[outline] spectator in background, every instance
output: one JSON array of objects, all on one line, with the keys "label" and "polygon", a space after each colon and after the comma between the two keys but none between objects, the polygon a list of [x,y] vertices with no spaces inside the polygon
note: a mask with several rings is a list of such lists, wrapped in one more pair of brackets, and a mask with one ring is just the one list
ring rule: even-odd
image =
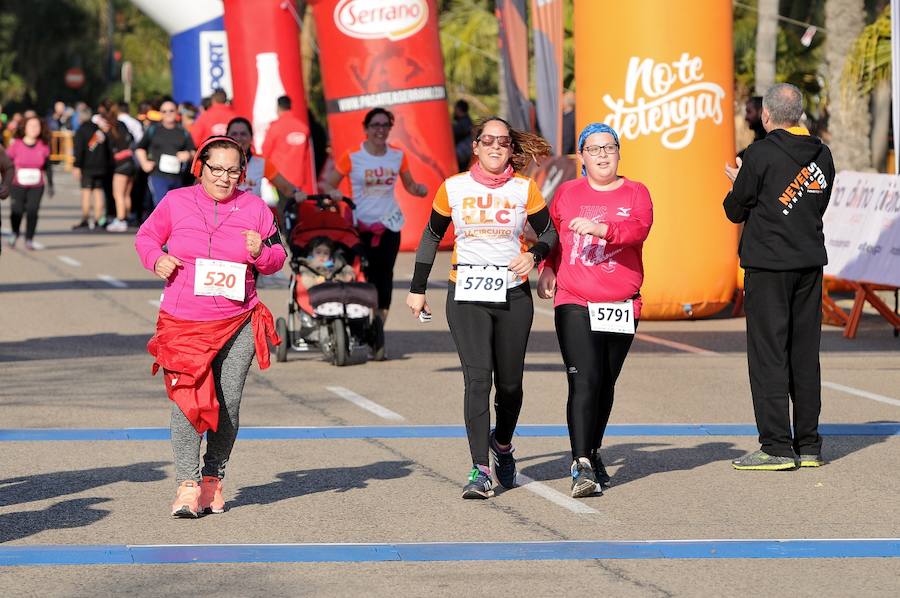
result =
[{"label": "spectator in background", "polygon": [[[9,196],[15,171],[15,168],[12,161],[8,156],[2,146],[0,146],[0,200],[4,200]],[[0,243],[0,248],[2,248],[2,243]]]},{"label": "spectator in background", "polygon": [[50,130],[55,131],[70,130],[71,118],[72,110],[66,106],[64,102],[60,101],[55,101],[53,110],[49,116],[47,122]]},{"label": "spectator in background", "polygon": [[160,107],[161,122],[153,124],[147,129],[135,152],[138,161],[143,171],[149,174],[149,181],[153,197],[155,207],[169,191],[184,186],[183,174],[193,155],[195,148],[190,135],[177,123],[177,107],[174,101],[167,99]]},{"label": "spectator in background", "polygon": [[454,104],[453,123],[453,130],[455,149],[459,171],[464,171],[468,170],[472,155],[472,132],[473,124],[469,114],[469,104],[464,100],[460,99]]},{"label": "spectator in background", "polygon": [[92,112],[90,107],[84,102],[77,102],[71,121],[72,125],[71,127],[73,131],[77,131],[80,126],[89,121],[92,117]]},{"label": "spectator in background", "polygon": [[119,102],[117,105],[117,109],[118,121],[123,123],[132,137],[135,144],[140,142],[144,131],[140,121],[129,114],[130,109],[128,103],[124,102]]},{"label": "spectator in background", "polygon": [[733,223],[745,223],[739,247],[740,263],[744,270],[747,353],[751,393],[761,448],[731,462],[736,470],[787,470],[824,465],[819,420],[821,408],[820,341],[821,337],[823,266],[828,263],[822,221],[829,202],[835,175],[834,162],[829,148],[799,123],[803,113],[803,93],[793,85],[783,83],[772,86],[765,94],[761,119],[768,135],[747,148],[744,161],[737,160],[737,168],[726,166],[726,174],[733,185],[723,204],[727,216]]},{"label": "spectator in background", "polygon": [[[762,122],[762,118],[763,98],[759,96],[753,96],[746,101],[745,108],[745,121],[749,129],[753,131],[754,135],[752,143],[765,138],[767,134]],[[737,156],[742,159],[746,148],[738,153]]]},{"label": "spectator in background", "polygon": [[228,123],[238,115],[227,102],[227,96],[224,90],[216,89],[211,96],[211,106],[195,119],[191,127],[190,132],[195,146],[199,146],[207,137],[225,135]]},{"label": "spectator in background", "polygon": [[191,102],[182,102],[178,107],[181,125],[189,132],[191,131],[196,120],[197,113],[197,109]]},{"label": "spectator in background", "polygon": [[[104,193],[112,172],[112,153],[108,137],[110,125],[104,114],[99,113],[79,126],[74,138],[74,176],[80,180],[81,194],[82,220],[74,226],[73,230],[93,229],[97,226],[104,227],[106,223],[106,206]],[[94,212],[91,219],[91,206],[93,202]]]},{"label": "spectator in background", "polygon": [[311,180],[310,171],[313,166],[309,140],[309,126],[291,112],[292,106],[291,98],[287,96],[280,96],[277,101],[278,118],[269,125],[262,148],[262,156],[273,164],[276,170],[295,187],[309,194],[314,192],[315,181]]},{"label": "spectator in background", "polygon": [[574,93],[568,90],[563,97],[562,132],[562,136],[561,153],[565,155],[576,154],[576,129],[575,110],[576,102]]}]

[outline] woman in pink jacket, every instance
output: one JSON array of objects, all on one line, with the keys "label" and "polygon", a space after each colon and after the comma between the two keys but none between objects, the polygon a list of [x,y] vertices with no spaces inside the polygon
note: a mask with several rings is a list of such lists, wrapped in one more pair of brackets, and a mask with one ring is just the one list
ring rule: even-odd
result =
[{"label": "woman in pink jacket", "polygon": [[[246,174],[246,159],[238,143],[229,137],[210,137],[198,150],[191,170],[200,183],[168,192],[137,233],[135,246],[144,266],[166,281],[155,335],[147,346],[155,358],[154,371],[164,368],[167,393],[172,401],[171,430],[178,487],[172,516],[194,518],[206,512],[223,513],[222,480],[238,429],[238,418],[243,386],[255,352],[261,370],[269,366],[267,339],[277,345],[270,312],[258,299],[252,270],[271,275],[282,268],[286,256],[272,213],[260,197],[236,188]],[[208,431],[202,471],[200,465],[200,446],[203,433]]]},{"label": "woman in pink jacket", "polygon": [[642,247],[652,225],[652,203],[648,190],[643,184],[618,175],[619,140],[615,131],[605,124],[595,123],[584,128],[579,137],[577,150],[583,165],[582,178],[566,182],[558,188],[550,208],[551,218],[559,234],[559,243],[546,261],[538,282],[538,294],[543,298],[554,298],[556,330],[568,378],[567,418],[573,461],[571,468],[573,497],[584,497],[598,492],[611,481],[598,453],[612,408],[615,384],[633,340],[641,309],[640,289],[643,280]]}]

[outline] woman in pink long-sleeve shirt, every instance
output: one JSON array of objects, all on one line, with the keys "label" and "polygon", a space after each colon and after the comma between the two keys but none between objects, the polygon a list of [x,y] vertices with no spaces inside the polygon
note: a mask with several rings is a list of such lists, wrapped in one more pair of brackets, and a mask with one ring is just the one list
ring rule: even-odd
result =
[{"label": "woman in pink long-sleeve shirt", "polygon": [[[137,233],[135,245],[143,266],[166,281],[156,333],[148,347],[165,372],[167,390],[172,401],[171,434],[175,456],[177,495],[172,508],[172,516],[194,518],[205,512],[224,512],[221,481],[238,429],[238,414],[245,379],[254,353],[262,369],[268,365],[268,349],[264,339],[271,326],[271,314],[258,299],[252,270],[268,275],[280,270],[287,258],[271,211],[259,196],[236,189],[246,172],[246,160],[237,142],[227,137],[210,138],[198,151],[192,170],[201,184],[169,191]],[[203,432],[208,430],[202,473],[200,467],[200,445]],[[209,384],[210,374],[216,384]]]},{"label": "woman in pink long-sleeve shirt", "polygon": [[599,492],[611,482],[598,452],[612,408],[615,384],[633,340],[641,309],[640,287],[643,281],[642,247],[652,225],[652,202],[647,188],[642,184],[618,175],[619,140],[615,131],[607,125],[595,123],[586,127],[579,136],[578,153],[583,165],[582,178],[565,183],[558,188],[550,208],[551,218],[559,234],[559,243],[547,261],[539,279],[538,294],[543,298],[554,298],[556,330],[568,377],[567,419],[573,460],[571,468],[573,497],[583,497]]}]

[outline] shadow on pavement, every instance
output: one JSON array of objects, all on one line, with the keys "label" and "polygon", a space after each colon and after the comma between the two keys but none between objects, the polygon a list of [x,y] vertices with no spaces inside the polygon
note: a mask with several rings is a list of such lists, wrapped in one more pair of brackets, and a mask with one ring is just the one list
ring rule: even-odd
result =
[{"label": "shadow on pavement", "polygon": [[227,503],[230,509],[250,505],[264,505],[311,494],[330,491],[343,492],[366,488],[370,480],[389,480],[402,478],[411,475],[413,461],[387,461],[356,467],[327,468],[285,472],[277,474],[278,481],[256,486],[246,486],[239,489],[235,498]]},{"label": "shadow on pavement", "polygon": [[0,480],[0,507],[50,499],[68,495],[72,495],[103,486],[120,482],[154,482],[166,479],[168,475],[162,468],[170,464],[165,462],[144,462],[120,466],[105,467],[81,470],[53,472]]},{"label": "shadow on pavement", "polygon": [[104,509],[91,508],[95,505],[112,500],[108,498],[93,497],[66,500],[40,511],[24,511],[0,515],[0,543],[25,538],[44,531],[54,529],[65,529],[89,526],[106,517],[111,512]]},{"label": "shadow on pavement", "polygon": [[0,342],[0,362],[68,359],[142,354],[147,352],[146,346],[151,334],[124,335],[109,333],[92,335],[45,337],[12,342]]},{"label": "shadow on pavement", "polygon": [[[601,449],[601,456],[607,468],[617,468],[611,479],[612,485],[623,485],[655,474],[676,471],[688,471],[718,462],[723,473],[731,473],[730,461],[745,454],[746,450],[737,448],[734,443],[721,441],[707,442],[691,447],[673,447],[663,442],[613,443]],[[518,462],[522,473],[537,481],[553,480],[568,477],[572,460],[570,451],[557,452],[520,458]],[[886,441],[887,436],[824,436],[823,453],[826,464],[837,461],[851,454]],[[523,463],[548,458],[553,458],[547,461],[524,467]]]}]

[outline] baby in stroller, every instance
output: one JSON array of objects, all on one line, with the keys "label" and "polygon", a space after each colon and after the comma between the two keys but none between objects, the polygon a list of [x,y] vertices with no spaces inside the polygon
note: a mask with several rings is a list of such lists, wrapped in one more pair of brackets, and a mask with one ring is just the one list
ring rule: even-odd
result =
[{"label": "baby in stroller", "polygon": [[309,255],[298,259],[302,284],[308,289],[325,281],[353,282],[356,278],[356,273],[342,251],[338,250],[335,243],[329,237],[321,236],[312,239],[309,244]]},{"label": "baby in stroller", "polygon": [[358,233],[352,223],[353,202],[347,198],[340,205],[329,205],[330,197],[312,194],[306,201],[285,208],[285,224],[290,231],[291,267],[294,273],[290,286],[291,299],[287,318],[278,318],[275,331],[288,341],[278,346],[276,356],[279,361],[285,361],[287,348],[299,351],[308,350],[310,346],[318,346],[335,365],[346,365],[351,354],[371,352],[373,359],[384,359],[384,343],[383,324],[373,309],[377,304],[377,292],[373,284],[367,283],[362,273],[361,260],[356,250],[360,245]]}]

